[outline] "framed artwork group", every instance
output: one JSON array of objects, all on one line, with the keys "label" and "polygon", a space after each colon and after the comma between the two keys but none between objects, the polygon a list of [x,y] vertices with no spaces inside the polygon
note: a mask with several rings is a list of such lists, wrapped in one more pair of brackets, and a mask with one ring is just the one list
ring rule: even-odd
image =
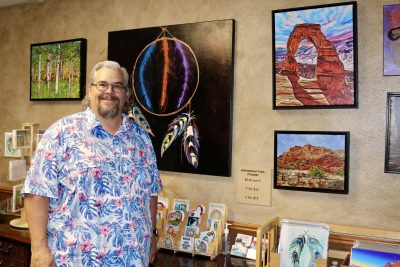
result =
[{"label": "framed artwork group", "polygon": [[[397,41],[400,37],[400,4],[396,4],[392,5],[383,5],[383,76],[400,76],[400,43]],[[399,147],[400,142],[399,140],[400,136],[399,132],[400,122],[400,92],[388,92],[387,95],[386,130],[385,151],[385,156],[384,171],[387,173],[400,173],[400,151]]]},{"label": "framed artwork group", "polygon": [[[232,127],[235,20],[211,21],[108,32],[108,59],[117,61],[129,71],[131,77],[129,83],[133,91],[131,117],[139,116],[149,126],[160,170],[223,176],[231,176]],[[273,79],[272,90],[273,110],[358,108],[358,72],[357,1],[339,3],[291,8],[272,11],[272,27]],[[274,188],[306,191],[348,194],[350,134],[344,131],[275,131],[274,164]],[[86,40],[81,38],[54,42],[31,44],[30,100],[78,100],[83,98],[86,68]],[[400,36],[400,5],[384,5],[383,10],[383,76],[400,75],[400,42],[395,42]],[[400,126],[398,122],[400,115],[400,93],[387,93],[387,112],[385,172],[400,173]],[[5,157],[20,157],[19,148],[24,148],[24,132],[5,134]],[[309,158],[310,153],[317,153],[319,157]],[[37,139],[42,138],[39,132]]]}]

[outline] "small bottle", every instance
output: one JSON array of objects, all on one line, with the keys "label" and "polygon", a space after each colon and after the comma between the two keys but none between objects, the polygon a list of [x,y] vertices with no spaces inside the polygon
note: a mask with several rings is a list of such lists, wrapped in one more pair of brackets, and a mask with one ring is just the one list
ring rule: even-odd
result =
[{"label": "small bottle", "polygon": [[229,232],[228,225],[232,225],[228,223],[225,223],[225,227],[223,233],[222,253],[224,255],[228,255],[230,252],[230,245]]}]

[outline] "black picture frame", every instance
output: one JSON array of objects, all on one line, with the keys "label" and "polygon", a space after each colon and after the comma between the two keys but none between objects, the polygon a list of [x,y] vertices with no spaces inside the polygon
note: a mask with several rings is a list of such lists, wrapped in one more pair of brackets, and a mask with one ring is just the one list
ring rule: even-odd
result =
[{"label": "black picture frame", "polygon": [[86,39],[80,38],[68,40],[31,44],[30,69],[30,101],[55,101],[59,100],[64,101],[75,100],[79,100],[83,99],[86,79],[86,63],[87,43]]},{"label": "black picture frame", "polygon": [[357,39],[357,2],[349,2],[276,10],[272,10],[272,18],[273,98],[273,109],[319,109],[358,108],[358,73],[357,62],[358,58]]},{"label": "black picture frame", "polygon": [[343,131],[275,131],[274,136],[274,189],[292,190],[344,194],[348,194],[349,190],[349,165],[350,133]]},{"label": "black picture frame", "polygon": [[387,95],[386,135],[385,146],[385,156],[384,173],[400,173],[400,145],[399,147],[400,137],[399,130],[400,124],[399,120],[400,112],[400,92],[388,92]]}]

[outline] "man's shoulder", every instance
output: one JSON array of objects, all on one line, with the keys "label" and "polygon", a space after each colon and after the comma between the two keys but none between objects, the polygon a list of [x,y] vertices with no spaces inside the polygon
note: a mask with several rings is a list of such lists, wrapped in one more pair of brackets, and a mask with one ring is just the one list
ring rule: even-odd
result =
[{"label": "man's shoulder", "polygon": [[148,136],[148,134],[133,118],[127,117],[126,120],[126,127],[128,131],[131,131],[136,133],[142,135]]},{"label": "man's shoulder", "polygon": [[80,122],[80,121],[87,120],[88,118],[88,116],[84,113],[86,112],[78,112],[73,114],[67,115],[59,119],[52,124],[48,129],[49,130],[57,131],[61,131],[67,127]]}]

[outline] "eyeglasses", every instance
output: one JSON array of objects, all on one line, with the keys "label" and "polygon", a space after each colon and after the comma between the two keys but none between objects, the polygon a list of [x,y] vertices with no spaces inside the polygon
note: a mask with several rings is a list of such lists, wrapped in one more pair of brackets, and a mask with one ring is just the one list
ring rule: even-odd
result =
[{"label": "eyeglasses", "polygon": [[119,93],[126,89],[121,83],[117,83],[111,84],[107,82],[102,81],[95,84],[91,84],[91,86],[96,86],[96,87],[100,92],[104,92],[105,91],[110,87],[115,92]]}]

